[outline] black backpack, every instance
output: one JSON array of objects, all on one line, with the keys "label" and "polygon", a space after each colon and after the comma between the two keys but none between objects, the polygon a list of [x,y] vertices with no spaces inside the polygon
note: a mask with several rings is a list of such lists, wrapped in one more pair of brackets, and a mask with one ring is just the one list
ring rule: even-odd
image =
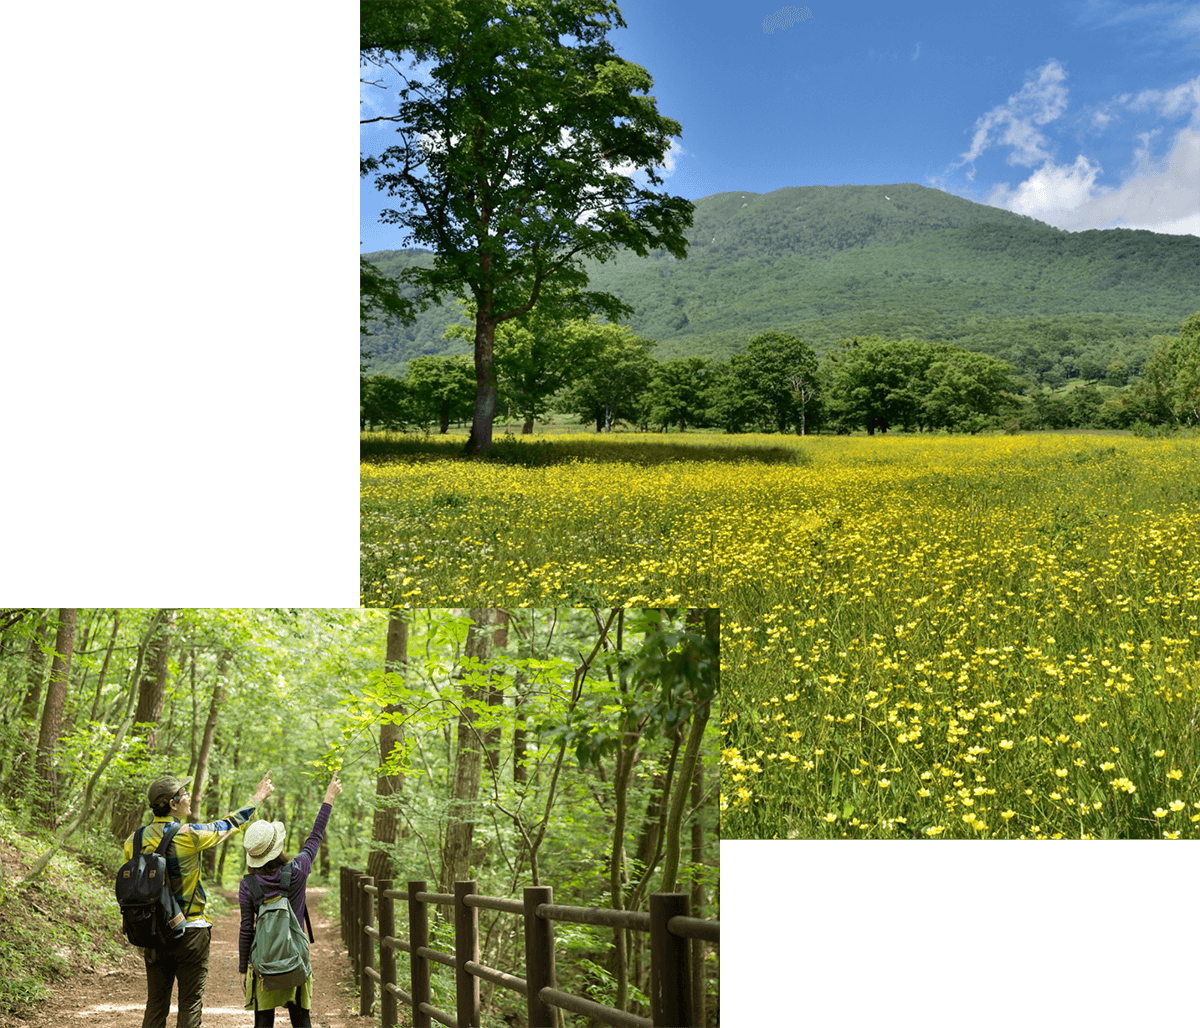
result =
[{"label": "black backpack", "polygon": [[132,945],[147,948],[170,948],[183,937],[185,919],[181,899],[171,891],[165,853],[173,838],[182,826],[178,821],[165,825],[162,839],[156,850],[150,853],[142,853],[142,838],[147,825],[137,830],[133,841],[134,857],[119,869],[116,881],[116,897],[122,911],[122,930]]}]

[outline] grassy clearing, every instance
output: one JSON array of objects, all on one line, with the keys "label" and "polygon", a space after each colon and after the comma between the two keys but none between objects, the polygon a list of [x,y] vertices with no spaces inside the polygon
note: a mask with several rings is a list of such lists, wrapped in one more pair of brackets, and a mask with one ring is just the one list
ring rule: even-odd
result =
[{"label": "grassy clearing", "polygon": [[[723,607],[723,837],[1200,837],[1200,448],[1194,440],[1152,441],[1119,436],[726,438],[729,460],[709,459],[720,436],[679,437],[673,447],[695,446],[696,459],[646,463],[634,459],[637,437],[593,441],[623,459],[550,461],[543,466],[394,461],[363,466],[363,602],[371,607],[402,603],[601,603],[713,605]],[[747,460],[746,444],[793,450],[792,461]]]}]

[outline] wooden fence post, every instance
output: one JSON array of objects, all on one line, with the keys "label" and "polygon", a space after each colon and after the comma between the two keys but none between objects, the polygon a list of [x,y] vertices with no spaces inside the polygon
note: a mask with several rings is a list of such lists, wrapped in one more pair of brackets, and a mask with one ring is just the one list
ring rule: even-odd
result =
[{"label": "wooden fence post", "polygon": [[343,865],[340,869],[340,909],[341,937],[353,965],[353,952],[350,943],[349,921],[350,901],[350,891],[348,887],[348,876],[350,869]]},{"label": "wooden fence post", "polygon": [[478,977],[468,972],[464,967],[468,961],[479,962],[479,953],[477,927],[477,908],[465,904],[465,896],[477,893],[477,882],[472,880],[454,883],[455,905],[455,945],[457,1012],[456,1019],[460,1028],[478,1028],[480,1021],[480,982]]},{"label": "wooden fence post", "polygon": [[360,1016],[371,1016],[374,999],[375,983],[366,970],[374,967],[374,943],[371,937],[367,934],[366,929],[374,924],[373,899],[364,887],[373,884],[373,877],[362,875],[357,877],[361,900],[361,921],[362,925],[358,942],[361,948],[360,1005]]},{"label": "wooden fence post", "polygon": [[409,937],[411,949],[411,991],[413,1006],[413,1028],[431,1028],[431,1015],[421,1010],[422,1004],[431,1004],[431,989],[430,970],[428,958],[418,953],[419,948],[429,946],[428,906],[416,898],[418,894],[426,892],[426,881],[411,881],[407,883],[409,924]]},{"label": "wooden fence post", "polygon": [[378,883],[380,953],[381,989],[381,1018],[382,1028],[394,1028],[397,1021],[397,997],[387,986],[396,986],[396,961],[395,950],[387,941],[395,937],[394,899],[384,894],[393,888],[393,880],[382,880]]},{"label": "wooden fence post", "polygon": [[347,877],[346,906],[347,948],[357,989],[360,977],[359,950],[359,932],[358,919],[360,915],[360,903],[357,887],[358,872],[353,869],[347,868]]},{"label": "wooden fence post", "polygon": [[536,911],[539,904],[553,903],[553,889],[549,885],[524,888],[524,901],[527,995],[527,1017],[529,1028],[555,1028],[555,1009],[540,1000],[539,993],[542,988],[554,986],[554,937],[553,922],[549,919],[538,917]]},{"label": "wooden fence post", "polygon": [[655,1026],[693,1026],[689,964],[689,943],[687,939],[672,934],[668,928],[669,919],[678,915],[689,916],[690,896],[686,893],[655,893],[650,896],[651,982],[652,1018]]}]

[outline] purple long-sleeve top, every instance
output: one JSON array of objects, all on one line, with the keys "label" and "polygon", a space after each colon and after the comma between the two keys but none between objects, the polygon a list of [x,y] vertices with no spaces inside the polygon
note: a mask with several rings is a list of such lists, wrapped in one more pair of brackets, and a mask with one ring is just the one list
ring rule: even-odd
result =
[{"label": "purple long-sleeve top", "polygon": [[[288,894],[290,904],[300,925],[304,925],[306,882],[325,830],[332,809],[330,804],[323,803],[316,818],[313,829],[301,851],[291,861],[293,869]],[[247,968],[254,931],[255,905],[244,877],[239,886],[239,899],[242,917],[239,938],[239,973],[244,974]],[[277,868],[269,874],[257,876],[264,895],[281,890],[281,868]]]}]

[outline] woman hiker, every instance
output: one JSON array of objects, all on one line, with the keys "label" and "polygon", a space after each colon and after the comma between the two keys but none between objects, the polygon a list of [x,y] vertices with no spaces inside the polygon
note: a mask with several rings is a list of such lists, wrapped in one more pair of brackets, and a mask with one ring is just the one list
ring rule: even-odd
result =
[{"label": "woman hiker", "polygon": [[242,917],[239,941],[239,973],[246,975],[246,1008],[256,1011],[254,1026],[274,1026],[275,1007],[286,1006],[293,1026],[309,1027],[313,984],[311,972],[302,986],[272,991],[265,989],[257,972],[248,966],[254,931],[256,908],[248,883],[250,875],[255,875],[264,895],[281,889],[281,869],[290,862],[292,870],[288,891],[288,900],[299,924],[304,924],[306,882],[325,830],[334,798],[343,790],[336,771],[327,788],[324,800],[316,818],[313,829],[301,852],[291,862],[283,852],[285,825],[281,822],[256,821],[246,829],[243,844],[247,855],[248,875],[240,882],[239,895]]}]

